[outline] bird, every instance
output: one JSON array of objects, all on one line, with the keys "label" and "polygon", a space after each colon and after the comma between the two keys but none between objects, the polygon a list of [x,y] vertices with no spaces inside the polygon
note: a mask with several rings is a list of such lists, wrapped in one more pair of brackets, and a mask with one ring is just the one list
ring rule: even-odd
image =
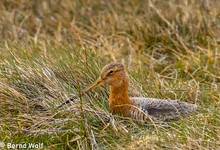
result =
[{"label": "bird", "polygon": [[[185,116],[197,110],[197,105],[177,100],[172,100],[162,99],[143,97],[129,97],[128,86],[129,88],[129,78],[124,65],[118,62],[112,62],[103,67],[103,68],[98,79],[90,86],[83,91],[80,95],[83,95],[88,92],[104,84],[108,84],[110,86],[109,103],[110,112],[114,115],[117,115],[125,117],[129,117],[135,120],[146,123],[150,120],[159,121],[164,121],[180,119],[183,116]],[[59,108],[65,104],[70,103],[73,99],[77,98],[76,96],[60,104]]]}]

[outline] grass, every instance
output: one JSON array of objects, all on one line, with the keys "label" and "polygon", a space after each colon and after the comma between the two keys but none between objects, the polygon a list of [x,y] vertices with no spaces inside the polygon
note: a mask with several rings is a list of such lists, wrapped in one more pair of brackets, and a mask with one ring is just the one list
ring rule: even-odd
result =
[{"label": "grass", "polygon": [[[158,0],[150,1],[141,1],[137,0],[129,1],[95,1],[89,0],[73,1],[69,0],[59,1],[12,1],[1,0],[0,5],[0,34],[0,105],[1,109],[0,116],[0,141],[7,143],[43,143],[43,149],[220,149],[220,76],[219,13],[220,2],[210,0],[176,1],[162,2]],[[108,86],[103,86],[76,100],[71,104],[60,109],[56,109],[57,106],[72,95],[76,94],[96,80],[102,67],[108,63],[116,60],[125,64],[130,78],[130,95],[170,99],[177,99],[191,103],[196,103],[199,107],[197,114],[175,121],[155,124],[141,125],[131,119],[118,116],[113,116],[109,113],[108,102]]]}]

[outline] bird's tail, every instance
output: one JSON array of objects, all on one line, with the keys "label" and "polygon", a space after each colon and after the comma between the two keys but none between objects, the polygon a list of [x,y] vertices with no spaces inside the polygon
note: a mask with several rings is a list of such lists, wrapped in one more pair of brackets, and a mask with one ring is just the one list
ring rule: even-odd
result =
[{"label": "bird's tail", "polygon": [[[186,114],[192,113],[195,112],[198,109],[198,106],[196,104],[187,104],[188,106],[185,107],[185,109],[184,109]],[[184,108],[184,107],[183,108]]]},{"label": "bird's tail", "polygon": [[189,111],[192,112],[196,111],[198,108],[199,107],[195,104],[190,104],[191,106]]}]

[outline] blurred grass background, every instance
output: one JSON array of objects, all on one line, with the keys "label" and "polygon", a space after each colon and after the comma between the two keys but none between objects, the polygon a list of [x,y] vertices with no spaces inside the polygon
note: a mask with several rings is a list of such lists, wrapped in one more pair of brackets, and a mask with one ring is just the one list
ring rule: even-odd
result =
[{"label": "blurred grass background", "polygon": [[[220,2],[216,0],[172,0],[168,1],[152,0],[115,0],[111,1],[103,0],[76,0],[39,0],[35,1],[21,0],[0,0],[0,109],[0,141],[7,143],[26,143],[31,142],[44,143],[44,149],[220,149],[220,143],[220,36]],[[102,67],[112,61],[118,61],[124,63],[130,76],[130,95],[170,99],[178,99],[192,103],[196,103],[200,108],[197,114],[180,120],[153,125],[140,125],[130,119],[110,115],[108,109],[108,87],[104,86],[95,90],[84,97],[57,111],[56,106],[66,99],[77,93],[96,80]]]}]

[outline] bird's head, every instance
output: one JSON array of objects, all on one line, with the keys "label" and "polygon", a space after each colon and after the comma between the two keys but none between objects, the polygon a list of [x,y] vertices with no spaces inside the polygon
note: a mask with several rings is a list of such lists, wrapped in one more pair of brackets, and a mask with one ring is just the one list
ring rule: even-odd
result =
[{"label": "bird's head", "polygon": [[105,67],[104,66],[101,72],[100,77],[90,86],[86,89],[84,90],[84,94],[85,93],[91,90],[104,84],[108,84],[112,86],[120,86],[125,78],[126,78],[125,68],[124,67],[121,63],[115,62],[107,64]]}]

